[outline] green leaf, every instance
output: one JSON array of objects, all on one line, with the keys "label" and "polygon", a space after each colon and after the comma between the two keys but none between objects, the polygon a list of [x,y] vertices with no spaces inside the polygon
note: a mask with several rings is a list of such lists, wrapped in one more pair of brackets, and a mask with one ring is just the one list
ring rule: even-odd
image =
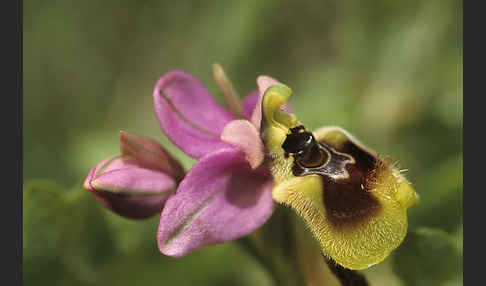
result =
[{"label": "green leaf", "polygon": [[23,260],[24,271],[23,275],[24,281],[34,284],[45,283],[52,285],[83,285],[103,279],[96,275],[96,267],[107,262],[114,252],[114,241],[103,213],[93,196],[79,187],[66,191],[62,190],[57,184],[46,180],[34,180],[24,185],[23,192]]},{"label": "green leaf", "polygon": [[425,285],[440,285],[444,282],[456,277],[462,273],[462,259],[459,254],[458,249],[458,244],[454,237],[441,230],[431,228],[421,227],[410,231],[402,245],[395,251],[393,263],[393,270],[405,283],[405,285],[414,285],[418,286]]}]

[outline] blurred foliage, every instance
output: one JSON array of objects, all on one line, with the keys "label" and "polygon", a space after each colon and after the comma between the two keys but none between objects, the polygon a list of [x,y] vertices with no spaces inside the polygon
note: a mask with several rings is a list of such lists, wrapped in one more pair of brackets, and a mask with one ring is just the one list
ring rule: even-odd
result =
[{"label": "blurred foliage", "polygon": [[[259,74],[269,74],[293,88],[292,104],[301,121],[310,129],[333,124],[347,129],[372,148],[399,161],[421,197],[421,203],[409,210],[411,230],[421,226],[432,227],[447,232],[462,253],[462,1],[444,0],[378,1],[256,1],[94,1],[25,0],[23,4],[23,89],[24,265],[24,285],[270,285],[268,274],[235,243],[205,248],[181,259],[172,259],[159,254],[155,241],[158,218],[145,221],[129,221],[103,210],[97,201],[79,187],[91,167],[107,157],[119,153],[117,133],[121,129],[155,138],[164,144],[189,168],[194,161],[175,148],[163,135],[153,113],[152,90],[157,78],[173,69],[182,69],[200,78],[222,103],[221,95],[212,77],[211,63],[220,62],[242,95],[256,88],[255,79]],[[388,260],[365,271],[372,285],[413,285],[401,280],[393,273]],[[415,246],[400,246],[400,253],[412,253]],[[447,285],[462,285],[462,279],[451,279]]]},{"label": "blurred foliage", "polygon": [[[109,226],[100,209],[93,198],[89,196],[81,196],[86,192],[79,189],[63,192],[56,184],[46,181],[36,180],[24,185],[23,193],[23,246],[25,254],[24,259],[24,280],[57,285],[84,285],[100,281],[102,277],[95,269],[106,261],[114,254],[114,238]],[[63,272],[68,275],[58,275]]]},{"label": "blurred foliage", "polygon": [[462,258],[459,254],[458,249],[453,237],[445,232],[437,229],[421,227],[409,233],[404,242],[396,251],[393,267],[394,271],[409,285],[414,285],[418,286],[427,285],[440,285],[452,278],[462,276],[462,270],[458,274],[457,268],[462,269]]}]

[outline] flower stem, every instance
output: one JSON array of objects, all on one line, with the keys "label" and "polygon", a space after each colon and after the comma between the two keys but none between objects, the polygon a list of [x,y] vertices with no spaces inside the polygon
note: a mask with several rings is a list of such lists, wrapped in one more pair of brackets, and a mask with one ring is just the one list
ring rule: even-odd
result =
[{"label": "flower stem", "polygon": [[258,248],[253,240],[248,236],[238,239],[239,244],[250,254],[267,270],[273,279],[276,285],[281,285],[282,280],[279,274],[278,268],[272,261],[269,257],[264,255]]},{"label": "flower stem", "polygon": [[272,277],[276,285],[283,286],[300,286],[305,284],[298,264],[295,235],[289,215],[289,210],[277,207],[271,219],[262,228],[247,236],[238,240],[239,244],[253,256],[269,273]]},{"label": "flower stem", "polygon": [[320,247],[305,227],[302,221],[289,209],[282,206],[278,206],[271,218],[263,227],[251,234],[236,241],[265,268],[273,279],[275,285],[289,286],[316,285],[334,285],[338,283],[343,286],[369,286],[365,276],[358,272],[344,268],[322,254]]},{"label": "flower stem", "polygon": [[369,284],[364,275],[363,275],[357,271],[351,270],[345,268],[323,255],[324,258],[331,271],[340,282],[342,286],[369,286]]}]

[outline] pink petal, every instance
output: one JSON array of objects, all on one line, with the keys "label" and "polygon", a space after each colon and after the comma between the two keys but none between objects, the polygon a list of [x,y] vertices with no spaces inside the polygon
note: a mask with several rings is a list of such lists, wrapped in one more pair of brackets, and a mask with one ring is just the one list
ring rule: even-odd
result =
[{"label": "pink petal", "polygon": [[221,135],[221,139],[232,144],[236,146],[245,153],[245,158],[249,163],[252,169],[256,169],[263,162],[264,156],[264,147],[258,131],[249,121],[245,120],[234,120],[227,124],[223,131]]},{"label": "pink petal", "polygon": [[269,174],[260,171],[252,171],[240,150],[231,148],[219,150],[203,158],[194,165],[180,185],[175,195],[168,199],[161,216],[157,238],[160,251],[166,255],[180,257],[200,247],[225,242],[239,238],[252,232],[265,223],[270,217],[274,208],[271,192],[272,180]]},{"label": "pink petal", "polygon": [[[258,100],[256,103],[255,108],[251,116],[251,121],[255,127],[260,131],[260,127],[262,115],[262,111],[261,107],[264,93],[269,87],[278,82],[277,80],[271,77],[267,76],[259,76],[257,79],[258,88],[259,88]],[[283,109],[287,108],[284,105]]]},{"label": "pink petal", "polygon": [[184,72],[175,70],[168,73],[161,77],[154,88],[154,105],[155,113],[164,132],[170,140],[187,154],[195,158],[199,158],[215,150],[228,147],[228,144],[220,140],[219,136],[225,125],[230,121],[235,119],[230,112],[221,107],[209,93],[199,80],[191,75]]},{"label": "pink petal", "polygon": [[88,190],[107,208],[124,217],[138,219],[151,217],[161,211],[166,200],[175,191],[176,183],[174,179],[159,171],[139,167],[134,159],[129,157],[116,156],[108,159],[95,166],[90,172],[84,183],[84,187]]}]

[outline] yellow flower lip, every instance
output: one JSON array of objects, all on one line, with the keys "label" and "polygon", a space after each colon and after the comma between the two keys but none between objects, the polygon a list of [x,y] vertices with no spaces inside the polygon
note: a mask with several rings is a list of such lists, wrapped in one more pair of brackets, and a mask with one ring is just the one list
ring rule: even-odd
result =
[{"label": "yellow flower lip", "polygon": [[298,123],[297,116],[283,112],[280,108],[292,94],[290,88],[280,84],[269,88],[263,98],[262,138],[265,144],[275,182],[272,193],[275,201],[292,207],[304,219],[321,246],[324,253],[344,267],[357,270],[367,268],[382,261],[403,241],[407,231],[407,208],[418,202],[418,196],[404,176],[387,161],[365,146],[343,129],[335,126],[324,127],[311,133]]}]

